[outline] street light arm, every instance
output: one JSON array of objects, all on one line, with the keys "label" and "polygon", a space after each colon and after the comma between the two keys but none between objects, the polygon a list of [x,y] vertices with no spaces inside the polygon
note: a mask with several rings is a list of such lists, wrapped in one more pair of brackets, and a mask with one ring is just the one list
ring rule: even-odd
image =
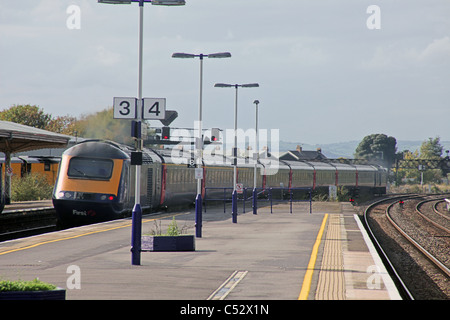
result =
[{"label": "street light arm", "polygon": [[181,6],[185,5],[185,0],[98,0],[98,3],[113,4],[131,4],[131,2],[135,2],[142,3],[147,2],[147,3],[151,2],[153,6],[154,5],[175,6]]},{"label": "street light arm", "polygon": [[227,52],[223,52],[219,53],[214,53],[206,55],[209,58],[226,58],[231,57],[231,53]]},{"label": "street light arm", "polygon": [[242,84],[241,87],[246,88],[255,87],[259,87],[259,84],[257,83],[252,83],[248,84]]},{"label": "street light arm", "polygon": [[195,54],[181,53],[173,53],[172,56],[172,58],[195,58],[196,56]]},{"label": "street light arm", "polygon": [[181,6],[185,5],[185,0],[153,0],[151,1],[152,5],[156,5],[171,6]]},{"label": "street light arm", "polygon": [[216,87],[234,87],[234,85],[222,83],[217,83],[213,86]]}]

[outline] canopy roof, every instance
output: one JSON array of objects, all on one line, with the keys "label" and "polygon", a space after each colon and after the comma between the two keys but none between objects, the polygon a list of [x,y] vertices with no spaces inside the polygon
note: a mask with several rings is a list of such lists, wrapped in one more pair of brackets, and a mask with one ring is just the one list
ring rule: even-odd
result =
[{"label": "canopy roof", "polygon": [[69,136],[60,134],[15,123],[6,121],[0,121],[0,152],[9,152],[13,153],[27,151],[44,148],[57,148],[66,146],[70,138]]}]

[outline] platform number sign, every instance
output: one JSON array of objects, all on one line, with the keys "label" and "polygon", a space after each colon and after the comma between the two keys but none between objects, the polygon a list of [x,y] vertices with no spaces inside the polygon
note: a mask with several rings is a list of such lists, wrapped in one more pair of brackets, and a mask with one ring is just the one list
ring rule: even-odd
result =
[{"label": "platform number sign", "polygon": [[[138,103],[138,99],[131,97],[114,97],[113,104],[114,109],[113,114],[115,119],[137,119],[138,117],[137,109]],[[166,98],[142,98],[142,119],[147,120],[164,120],[166,116]]]},{"label": "platform number sign", "polygon": [[115,97],[113,101],[114,117],[116,119],[135,119],[136,117],[136,107],[137,103],[136,102],[137,98],[127,97]]},{"label": "platform number sign", "polygon": [[142,118],[148,120],[164,120],[165,118],[166,104],[166,99],[164,98],[144,98],[143,103]]}]

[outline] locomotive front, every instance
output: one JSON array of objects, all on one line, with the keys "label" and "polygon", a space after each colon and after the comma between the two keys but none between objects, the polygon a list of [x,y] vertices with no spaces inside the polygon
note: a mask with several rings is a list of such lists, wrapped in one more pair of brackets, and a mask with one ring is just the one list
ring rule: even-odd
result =
[{"label": "locomotive front", "polygon": [[117,145],[100,141],[87,141],[78,144],[65,151],[62,157],[52,199],[57,215],[58,222],[64,226],[103,221],[122,217],[127,208],[127,199],[129,176],[129,156]]}]

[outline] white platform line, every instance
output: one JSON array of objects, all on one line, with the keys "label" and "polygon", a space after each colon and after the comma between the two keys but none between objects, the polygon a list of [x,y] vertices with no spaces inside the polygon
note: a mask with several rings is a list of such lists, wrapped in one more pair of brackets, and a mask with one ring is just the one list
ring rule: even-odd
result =
[{"label": "white platform line", "polygon": [[235,270],[232,274],[224,283],[207,298],[207,300],[224,300],[226,297],[237,285],[245,276],[248,272],[249,271],[239,271]]},{"label": "white platform line", "polygon": [[389,275],[383,263],[371,241],[368,235],[357,214],[354,214],[354,218],[363,236],[365,242],[369,250],[376,265],[379,269],[384,283],[388,291],[389,297],[390,295],[391,300],[402,300],[402,299],[393,281]]}]

